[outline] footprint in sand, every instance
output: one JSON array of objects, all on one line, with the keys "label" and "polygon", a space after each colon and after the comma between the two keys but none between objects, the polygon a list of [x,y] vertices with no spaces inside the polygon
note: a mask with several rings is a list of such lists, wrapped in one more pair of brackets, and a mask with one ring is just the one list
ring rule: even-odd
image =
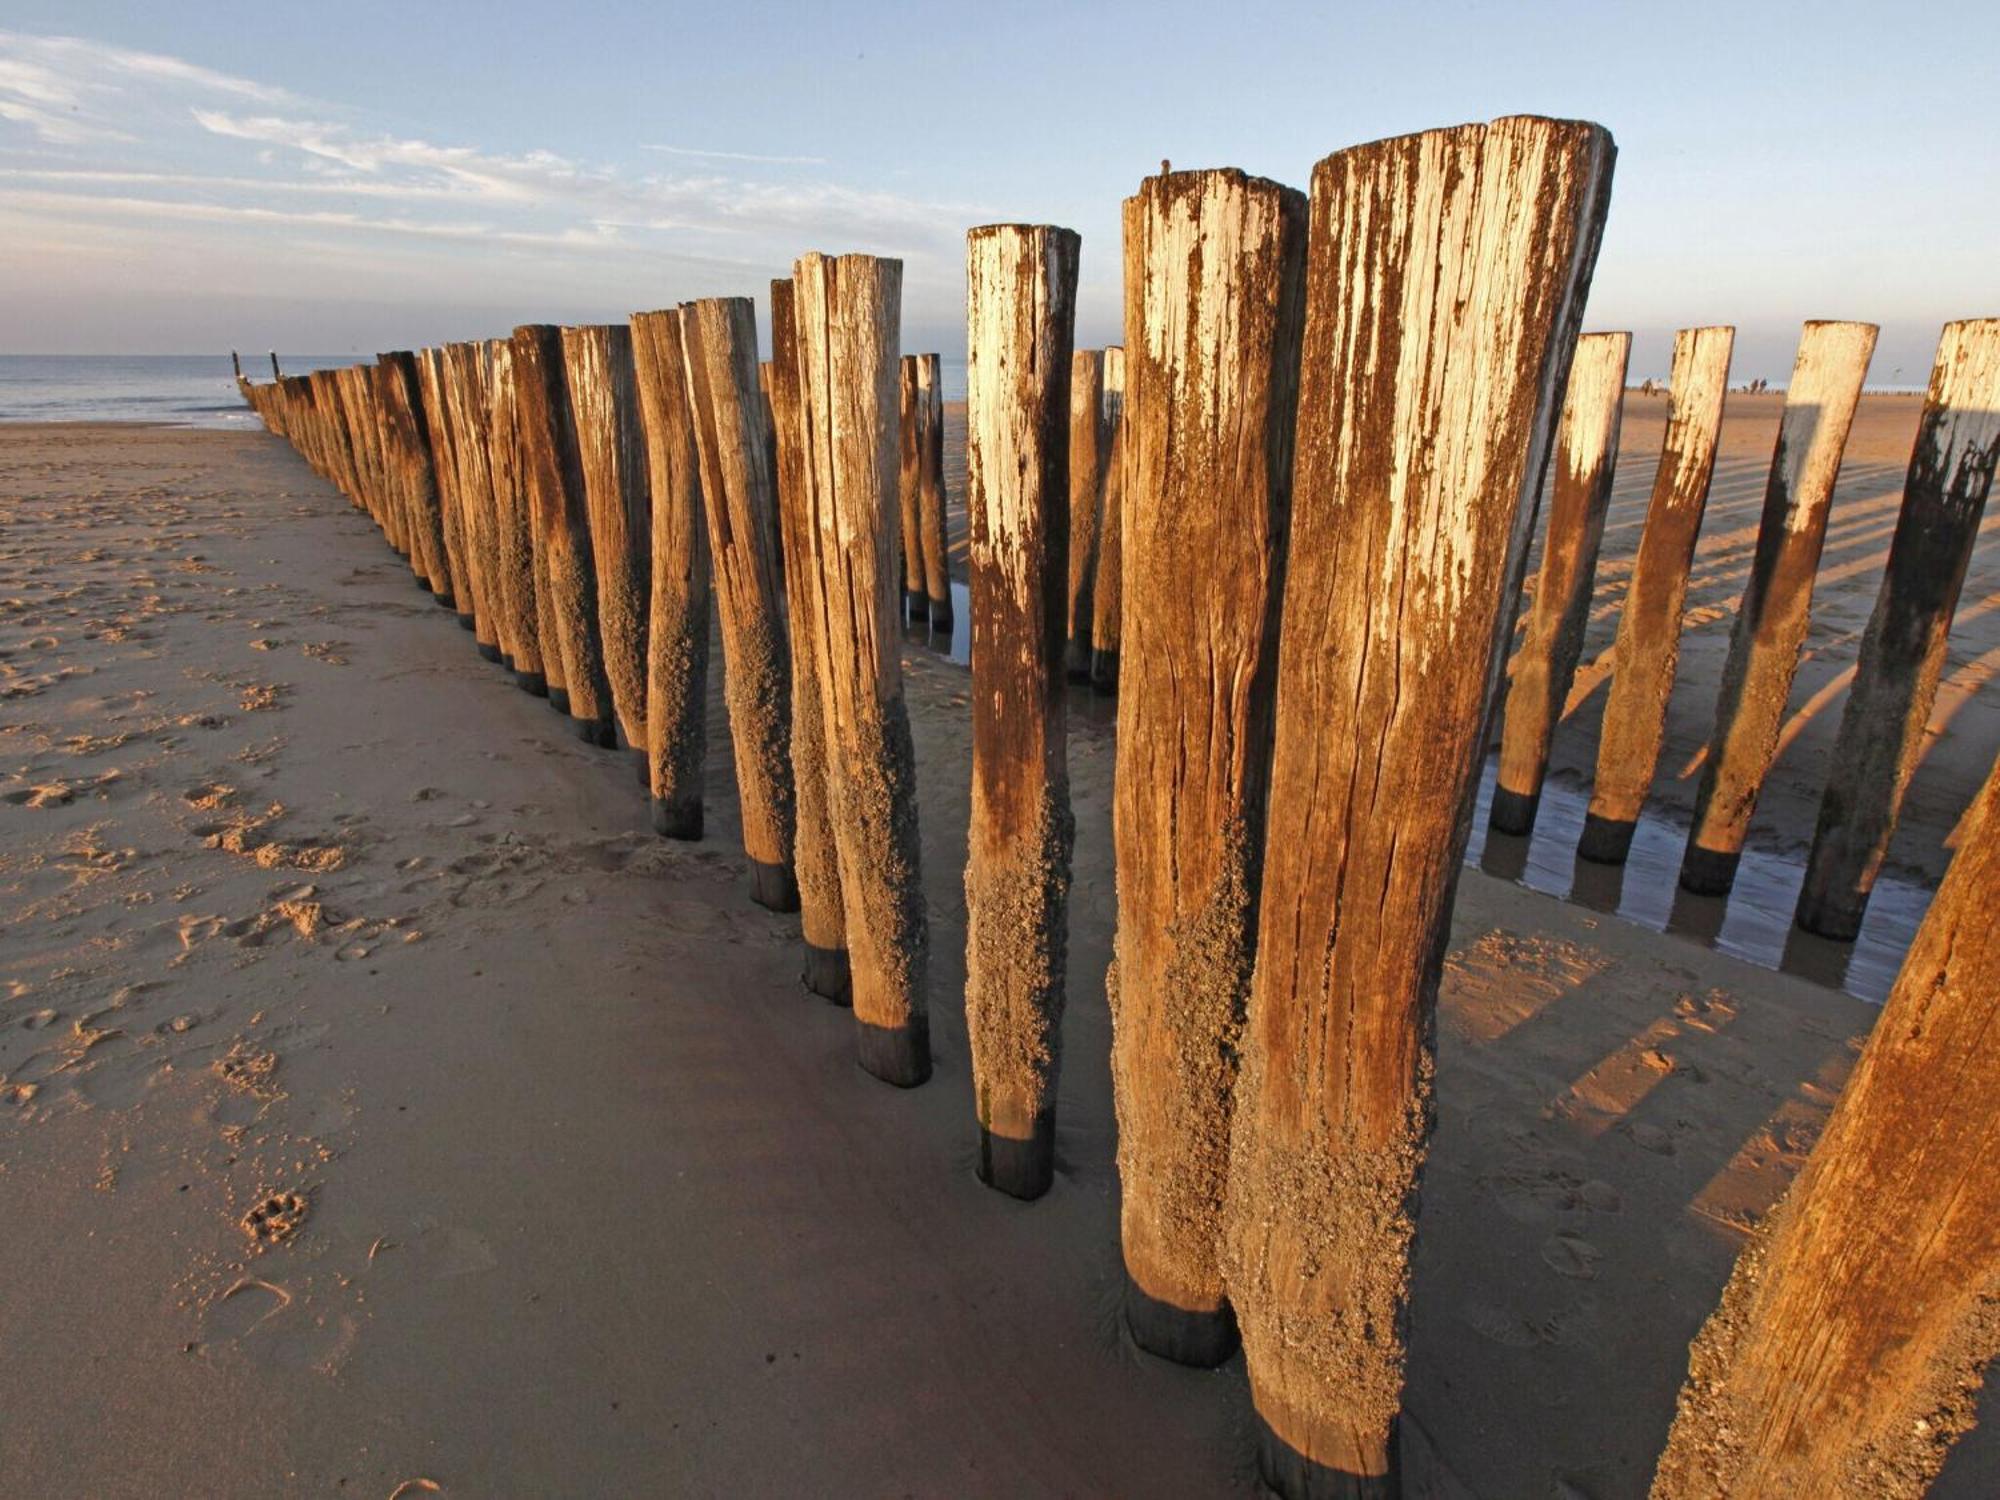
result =
[{"label": "footprint in sand", "polygon": [[1602,1259],[1603,1252],[1595,1245],[1579,1236],[1559,1233],[1551,1237],[1543,1243],[1540,1253],[1544,1262],[1559,1275],[1575,1279],[1586,1280],[1595,1279],[1597,1262]]},{"label": "footprint in sand", "polygon": [[258,1278],[247,1278],[235,1283],[208,1305],[201,1322],[206,1342],[238,1341],[292,1304],[292,1295],[281,1286]]},{"label": "footprint in sand", "polygon": [[240,1226],[256,1245],[263,1248],[291,1241],[305,1222],[310,1212],[310,1200],[299,1192],[284,1191],[265,1194],[239,1221]]}]

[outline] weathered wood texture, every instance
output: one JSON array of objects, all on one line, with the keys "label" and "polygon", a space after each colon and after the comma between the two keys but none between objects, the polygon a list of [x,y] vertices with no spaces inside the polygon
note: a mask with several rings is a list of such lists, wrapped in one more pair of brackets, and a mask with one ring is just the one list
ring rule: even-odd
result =
[{"label": "weathered wood texture", "polygon": [[1681,886],[1695,894],[1724,895],[1731,889],[1757,799],[1775,752],[1805,633],[1835,480],[1878,330],[1871,324],[1811,321],[1805,325],[1782,415],[1750,573],[1736,618],[1680,876]]},{"label": "weathered wood texture", "polygon": [[463,342],[447,345],[444,352],[445,394],[454,441],[468,577],[473,597],[475,642],[483,659],[501,661],[506,640],[499,563],[500,522],[495,499],[492,466],[492,347],[484,342]]},{"label": "weathered wood texture", "polygon": [[1418,1181],[1430,1129],[1436,991],[1487,728],[1543,470],[1601,234],[1615,153],[1608,132],[1587,123],[1519,117],[1381,141],[1329,156],[1314,169],[1295,479],[1255,972],[1233,1125],[1226,1232],[1227,1286],[1241,1325],[1267,1481],[1283,1495],[1400,1493],[1395,1458]]},{"label": "weathered wood texture", "polygon": [[693,417],[688,400],[681,311],[665,310],[635,314],[631,321],[635,374],[645,437],[651,498],[649,616],[647,647],[647,719],[651,808],[654,831],[668,837],[690,841],[702,837],[704,818],[703,783],[706,755],[706,704],[712,594],[711,570]]},{"label": "weathered wood texture", "polygon": [[780,538],[788,608],[791,679],[791,755],[795,800],[794,861],[805,950],[804,981],[810,991],[841,1004],[850,1001],[851,983],[838,853],[831,818],[825,695],[820,674],[821,649],[815,599],[811,461],[806,433],[794,287],[788,278],[770,282],[773,357],[769,393],[774,426]]},{"label": "weathered wood texture", "polygon": [[1617,629],[1613,653],[1614,673],[1603,712],[1592,796],[1578,852],[1584,859],[1615,864],[1624,862],[1657,765],[1677,665],[1689,572],[1709,493],[1735,330],[1723,326],[1683,329],[1676,334],[1670,384],[1669,414],[1658,467]]},{"label": "weathered wood texture", "polygon": [[[543,625],[552,619],[570,715],[583,739],[606,748],[616,743],[613,710],[600,639],[593,551],[575,427],[563,362],[562,331],[554,325],[521,325],[513,333],[516,388],[516,418],[523,486],[534,522],[538,585],[545,582]],[[551,644],[545,628],[542,639],[545,660]]]},{"label": "weathered wood texture", "polygon": [[643,433],[630,327],[619,324],[565,327],[560,335],[591,544],[599,644],[620,746],[645,758],[650,744],[647,723],[651,505],[648,460]]},{"label": "weathered wood texture", "polygon": [[903,355],[899,363],[899,499],[902,600],[907,619],[913,623],[928,623],[929,602],[925,576],[922,519],[922,449],[929,405],[920,398],[918,355]]},{"label": "weathered wood texture", "polygon": [[1067,943],[1067,904],[1074,833],[1067,770],[1063,688],[1070,573],[1068,563],[1074,310],[1080,239],[1073,231],[1047,226],[995,225],[968,233],[968,390],[967,437],[973,745],[967,868],[966,1008],[983,1181],[1018,1198],[1038,1198],[1052,1181]]},{"label": "weathered wood texture", "polygon": [[453,606],[460,625],[470,631],[475,627],[474,606],[466,559],[466,539],[459,476],[459,464],[448,401],[444,349],[435,346],[423,348],[417,355],[418,390],[439,498],[441,539]]},{"label": "weathered wood texture", "polygon": [[1124,406],[1125,360],[1122,346],[1104,349],[1102,420],[1105,432],[1105,461],[1096,540],[1097,556],[1093,572],[1091,682],[1098,694],[1113,695],[1117,689],[1122,598],[1122,516],[1125,465]]},{"label": "weathered wood texture", "polygon": [[1843,715],[1797,913],[1800,926],[1842,941],[1856,936],[1893,833],[1905,790],[1920,755],[1944,660],[1948,634],[2000,457],[2000,319],[1953,322],[1943,330],[1883,580],[1859,654],[1854,681]]},{"label": "weathered wood texture", "polygon": [[455,599],[446,552],[440,483],[433,461],[430,430],[425,411],[417,356],[410,351],[394,351],[377,356],[383,373],[384,416],[393,469],[401,495],[412,546],[412,560],[420,578],[439,604],[452,608]]},{"label": "weathered wood texture", "polygon": [[1547,485],[1551,493],[1542,553],[1523,638],[1512,659],[1490,823],[1502,832],[1523,837],[1533,830],[1554,731],[1562,719],[1588,624],[1598,557],[1613,484],[1631,334],[1617,332],[1582,335],[1572,360],[1558,429],[1555,459]]},{"label": "weathered wood texture", "polygon": [[2000,931],[1991,910],[2000,882],[2000,768],[1996,768],[1968,818],[1967,831],[1828,1126],[1790,1191],[1742,1255],[1719,1304],[1690,1349],[1689,1374],[1652,1490],[1655,1500],[1810,1496],[1910,1500],[1925,1493],[1952,1445],[1973,1423],[1980,1382],[2000,1345],[2000,1002]]},{"label": "weathered wood texture", "polygon": [[831,815],[838,851],[861,1066],[894,1085],[917,1086],[931,1074],[927,1005],[928,927],[922,892],[913,748],[900,677],[893,539],[897,528],[898,386],[901,262],[866,256],[828,257],[814,252],[795,263],[793,282],[811,489],[811,591],[801,604],[814,612],[816,663],[826,717]]},{"label": "weathered wood texture", "polygon": [[518,396],[515,351],[511,340],[492,340],[486,345],[488,469],[490,475],[494,537],[491,555],[494,566],[492,596],[497,607],[501,651],[521,687],[555,698],[562,690],[561,658],[545,658],[542,644],[531,515],[517,421]]},{"label": "weathered wood texture", "polygon": [[918,467],[918,513],[929,628],[934,632],[948,634],[953,626],[954,610],[949,576],[947,503],[943,472],[943,410],[940,359],[936,353],[915,355],[913,409],[916,418],[915,451]]},{"label": "weathered wood texture", "polygon": [[1172,173],[1146,179],[1126,220],[1125,276],[1142,298],[1127,332],[1129,487],[1126,494],[1124,672],[1117,724],[1114,817],[1118,920],[1110,975],[1126,1320],[1142,1348],[1189,1364],[1216,1364],[1235,1346],[1217,1253],[1237,1043],[1250,978],[1254,906],[1268,769],[1279,588],[1292,468],[1307,201],[1298,191],[1233,170]]},{"label": "weathered wood texture", "polygon": [[776,494],[758,379],[754,305],[749,298],[718,298],[689,303],[682,308],[683,343],[723,644],[725,682],[746,852],[753,866],[754,900],[776,911],[797,911],[799,899],[792,863],[795,814],[790,749],[790,672]]},{"label": "weathered wood texture", "polygon": [[1066,673],[1074,681],[1090,679],[1094,621],[1093,593],[1098,557],[1100,522],[1107,459],[1106,431],[1102,418],[1104,390],[1104,350],[1085,349],[1073,351],[1070,373],[1070,409],[1068,415],[1069,526],[1066,601]]}]

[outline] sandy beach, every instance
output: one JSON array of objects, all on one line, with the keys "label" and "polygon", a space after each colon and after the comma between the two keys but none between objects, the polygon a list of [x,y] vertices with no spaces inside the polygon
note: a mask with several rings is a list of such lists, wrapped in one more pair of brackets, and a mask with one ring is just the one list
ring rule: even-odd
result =
[{"label": "sandy beach", "polygon": [[[706,843],[657,840],[628,760],[589,747],[474,649],[364,517],[273,436],[83,425],[0,427],[0,1261],[0,1488],[18,1495],[1255,1495],[1242,1360],[1199,1374],[1137,1354],[1122,1334],[1104,975],[1114,923],[1107,712],[1084,695],[1071,728],[1076,860],[1056,1188],[1023,1205],[979,1185],[961,997],[969,729],[965,671],[920,645],[906,651],[933,941],[933,1082],[905,1094],[854,1066],[852,1019],[801,989],[796,922],[750,904],[717,672],[713,670]],[[1439,1005],[1438,1119],[1418,1240],[1404,1452],[1417,1494],[1605,1500],[1645,1494],[1696,1332],[1744,1239],[1804,1161],[1876,1012],[1858,999],[1468,869]],[[1786,739],[1752,841],[1802,856],[1899,498],[1920,398],[1868,397],[1850,443]],[[1781,398],[1731,396],[1655,799],[1685,814],[1750,549]],[[1932,727],[1891,859],[1909,879],[1933,882],[2000,739],[2000,562],[1989,543],[1973,562]],[[1585,664],[1554,750],[1555,775],[1588,786],[1617,603],[1657,459],[1665,400],[1631,395]],[[1991,1390],[1934,1494],[2000,1494],[2000,1398]],[[962,475],[963,408],[950,409],[947,474]]]}]

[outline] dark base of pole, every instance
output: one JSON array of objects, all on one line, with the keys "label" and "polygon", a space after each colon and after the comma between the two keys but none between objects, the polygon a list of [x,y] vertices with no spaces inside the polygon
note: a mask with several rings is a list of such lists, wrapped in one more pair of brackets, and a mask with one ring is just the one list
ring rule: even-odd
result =
[{"label": "dark base of pole", "polygon": [[1493,805],[1486,815],[1486,822],[1501,831],[1523,839],[1535,831],[1535,814],[1542,806],[1542,794],[1538,792],[1531,796],[1524,792],[1514,792],[1501,785],[1493,788]]},{"label": "dark base of pole", "polygon": [[475,617],[472,613],[460,612],[456,617],[460,627],[468,631],[476,630],[476,622]]},{"label": "dark base of pole", "polygon": [[1125,1323],[1137,1347],[1157,1356],[1192,1368],[1213,1368],[1229,1358],[1238,1346],[1239,1337],[1233,1311],[1226,1303],[1213,1311],[1189,1311],[1151,1297],[1127,1275],[1123,1308]]},{"label": "dark base of pole", "polygon": [[1628,858],[1636,827],[1635,821],[1607,819],[1587,813],[1577,852],[1580,858],[1597,864],[1622,865]]},{"label": "dark base of pole", "polygon": [[929,618],[929,604],[927,595],[921,591],[915,591],[905,588],[902,595],[903,608],[907,619],[913,625],[927,623]]},{"label": "dark base of pole", "polygon": [[449,610],[455,610],[455,598],[449,590],[441,592],[434,589],[430,592],[434,601],[439,607]]},{"label": "dark base of pole", "polygon": [[1709,896],[1726,896],[1731,891],[1740,861],[1740,852],[1723,853],[1692,845],[1686,851],[1679,878],[1681,888],[1693,894]]},{"label": "dark base of pole", "polygon": [[1865,916],[1869,896],[1863,894],[1857,899],[1851,896],[1844,900],[1831,896],[1814,899],[1809,886],[1801,895],[1795,916],[1796,924],[1805,931],[1836,942],[1851,942],[1857,937]]},{"label": "dark base of pole", "polygon": [[628,751],[635,769],[637,783],[643,788],[650,788],[651,780],[650,752],[640,748],[633,748]]},{"label": "dark base of pole", "polygon": [[515,683],[523,691],[535,696],[544,697],[549,695],[549,689],[544,674],[537,672],[525,672],[517,669],[514,673]]},{"label": "dark base of pole", "polygon": [[980,1158],[978,1172],[981,1181],[993,1188],[1018,1199],[1030,1201],[1043,1196],[1052,1185],[1054,1165],[1054,1121],[1052,1113],[1036,1118],[1030,1136],[1024,1140],[995,1135],[982,1126],[980,1130]]},{"label": "dark base of pole", "polygon": [[801,906],[795,875],[788,866],[763,862],[752,859],[752,898],[757,904],[775,912],[786,913],[797,912]]},{"label": "dark base of pole", "polygon": [[843,948],[826,948],[807,943],[805,947],[805,965],[802,978],[807,990],[839,1006],[851,1005],[851,974],[848,952]]},{"label": "dark base of pole", "polygon": [[699,841],[703,835],[703,804],[698,800],[691,802],[677,802],[651,798],[651,817],[653,830],[662,837],[683,841]]},{"label": "dark base of pole", "polygon": [[569,717],[569,688],[551,687],[549,691],[549,706],[566,719]]},{"label": "dark base of pole", "polygon": [[601,748],[610,749],[615,747],[617,737],[615,725],[610,719],[574,718],[572,722],[578,738],[585,743]]},{"label": "dark base of pole", "polygon": [[875,1026],[857,1020],[857,1059],[861,1067],[873,1077],[900,1088],[918,1087],[929,1079],[932,1070],[927,1017],[920,1017],[899,1028]]},{"label": "dark base of pole", "polygon": [[503,658],[500,649],[497,644],[478,642],[476,648],[479,655],[483,660],[497,664],[502,662]]},{"label": "dark base of pole", "polygon": [[1118,654],[1115,650],[1098,650],[1094,656],[1091,673],[1091,683],[1094,691],[1103,696],[1116,696],[1119,669]]},{"label": "dark base of pole", "polygon": [[1402,1495],[1396,1436],[1392,1429],[1389,1447],[1390,1473],[1379,1475],[1363,1475],[1336,1469],[1300,1454],[1274,1432],[1260,1415],[1257,1419],[1257,1460],[1260,1477],[1282,1500],[1397,1500]]},{"label": "dark base of pole", "polygon": [[928,602],[928,618],[930,627],[933,632],[950,632],[954,622],[953,606],[949,598],[944,599],[932,598]]},{"label": "dark base of pole", "polygon": [[1065,675],[1067,680],[1073,683],[1082,684],[1090,681],[1092,674],[1092,651],[1087,643],[1072,639],[1068,646],[1065,661]]}]

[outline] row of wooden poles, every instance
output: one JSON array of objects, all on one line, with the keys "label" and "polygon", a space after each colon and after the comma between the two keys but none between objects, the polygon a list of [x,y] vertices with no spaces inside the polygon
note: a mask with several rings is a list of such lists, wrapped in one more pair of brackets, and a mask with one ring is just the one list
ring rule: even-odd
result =
[{"label": "row of wooden poles", "polygon": [[[1161,173],[1124,204],[1123,400],[1094,548],[1121,553],[1111,651],[1118,676],[1115,819],[1118,918],[1109,992],[1128,1328],[1143,1349],[1201,1366],[1244,1348],[1267,1480],[1285,1495],[1394,1495],[1419,1175],[1432,1123],[1435,997],[1489,724],[1563,392],[1577,409],[1623,371],[1570,375],[1610,191],[1612,140],[1590,123],[1513,118],[1358,146],[1318,163],[1310,195],[1232,170]],[[852,1001],[863,1067],[901,1086],[927,1077],[927,920],[919,880],[914,767],[898,657],[899,410],[899,262],[808,254],[771,291],[773,357],[760,394],[752,303],[723,298],[633,317],[630,328],[545,328],[247,388],[264,419],[373,512],[433,590],[594,735],[643,746],[661,829],[695,834],[709,594],[720,623],[746,846],[766,905],[800,905],[810,987]],[[1854,1463],[1934,1473],[1992,1345],[2000,1247],[2000,944],[1977,908],[2000,889],[2000,781],[1991,782],[1824,1142],[1750,1253],[1700,1345],[1655,1490],[1661,1496],[1839,1493]],[[998,225],[968,234],[968,483],[973,741],[965,999],[984,1180],[1025,1199],[1051,1182],[1072,844],[1062,685],[1077,638],[1073,310],[1080,240],[1053,226]],[[1826,394],[1810,419],[1788,410],[1776,468],[1788,511],[1825,465]],[[1993,463],[1997,419],[1932,388],[1940,462]],[[1559,468],[1555,513],[1573,504],[1582,417]],[[1815,354],[1792,401],[1803,409],[1824,360]],[[1560,594],[1546,561],[1536,609]]]}]

